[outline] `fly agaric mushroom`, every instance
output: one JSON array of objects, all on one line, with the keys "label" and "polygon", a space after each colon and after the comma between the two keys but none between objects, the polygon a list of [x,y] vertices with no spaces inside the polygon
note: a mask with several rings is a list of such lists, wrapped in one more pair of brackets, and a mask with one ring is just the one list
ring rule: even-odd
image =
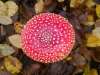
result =
[{"label": "fly agaric mushroom", "polygon": [[72,26],[68,21],[69,20],[67,20],[61,16],[53,13],[43,13],[35,16],[30,20],[29,20],[23,29],[21,34],[21,38],[22,48],[25,54],[34,60],[45,63],[49,63],[56,62],[60,60],[65,58],[71,51],[74,45],[75,41],[75,35],[74,30]]}]

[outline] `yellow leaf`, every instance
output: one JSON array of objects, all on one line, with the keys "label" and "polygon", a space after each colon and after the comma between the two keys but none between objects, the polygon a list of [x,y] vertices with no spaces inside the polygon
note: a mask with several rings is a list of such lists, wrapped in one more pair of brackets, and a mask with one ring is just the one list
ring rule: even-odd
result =
[{"label": "yellow leaf", "polygon": [[7,56],[10,55],[16,51],[13,49],[13,48],[6,44],[0,44],[0,53],[1,57]]},{"label": "yellow leaf", "polygon": [[88,6],[89,8],[94,6],[96,4],[92,1],[94,0],[88,0],[86,4],[87,8]]},{"label": "yellow leaf", "polygon": [[64,5],[63,10],[66,11],[67,9],[66,5],[65,7]]},{"label": "yellow leaf", "polygon": [[97,70],[95,69],[90,69],[90,65],[88,64],[86,64],[86,67],[85,67],[83,75],[98,75]]},{"label": "yellow leaf", "polygon": [[0,23],[4,25],[8,25],[12,23],[12,19],[8,16],[0,16]]},{"label": "yellow leaf", "polygon": [[11,44],[16,47],[18,48],[22,48],[21,43],[21,35],[15,34],[8,37],[8,38]]},{"label": "yellow leaf", "polygon": [[90,26],[95,24],[93,15],[89,15],[88,13],[88,18],[87,22],[83,23],[85,25]]},{"label": "yellow leaf", "polygon": [[70,7],[76,8],[85,1],[83,0],[70,0],[71,2],[70,3]]},{"label": "yellow leaf", "polygon": [[86,46],[91,47],[96,47],[100,46],[100,39],[91,34],[87,35],[89,34],[87,34]]},{"label": "yellow leaf", "polygon": [[15,22],[14,25],[15,32],[20,34],[24,25],[20,22]]},{"label": "yellow leaf", "polygon": [[58,0],[58,2],[63,2],[65,0]]},{"label": "yellow leaf", "polygon": [[90,74],[91,75],[98,75],[97,70],[95,69],[91,69]]},{"label": "yellow leaf", "polygon": [[17,12],[18,8],[18,7],[15,2],[11,1],[7,1],[5,4],[7,7],[7,11],[6,12],[8,16],[12,16]]},{"label": "yellow leaf", "polygon": [[100,27],[96,27],[98,28],[95,28],[92,32],[93,35],[100,39]]},{"label": "yellow leaf", "polygon": [[5,68],[0,68],[0,75],[19,75],[17,73],[13,74],[11,73],[4,67]]},{"label": "yellow leaf", "polygon": [[88,15],[88,21],[94,21],[93,15]]},{"label": "yellow leaf", "polygon": [[42,12],[43,8],[44,8],[44,4],[43,0],[39,0],[35,5],[35,11],[37,14],[41,12]]},{"label": "yellow leaf", "polygon": [[73,58],[68,56],[66,59],[67,61],[68,59],[68,61],[72,59]]},{"label": "yellow leaf", "polygon": [[90,65],[88,64],[86,64],[86,67],[85,67],[83,75],[91,75],[89,74],[90,72]]},{"label": "yellow leaf", "polygon": [[14,73],[19,73],[22,67],[22,65],[20,61],[15,57],[11,56],[9,56],[5,58],[5,62],[4,63],[7,70],[13,74]]},{"label": "yellow leaf", "polygon": [[96,5],[96,13],[98,17],[99,19],[100,17],[100,5]]},{"label": "yellow leaf", "polygon": [[7,8],[5,4],[1,1],[0,2],[0,16],[6,15],[6,10]]}]

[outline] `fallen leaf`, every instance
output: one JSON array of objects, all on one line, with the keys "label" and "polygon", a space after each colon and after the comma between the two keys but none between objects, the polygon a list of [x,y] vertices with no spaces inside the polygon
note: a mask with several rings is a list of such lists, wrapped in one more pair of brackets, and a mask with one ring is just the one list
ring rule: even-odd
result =
[{"label": "fallen leaf", "polygon": [[1,24],[0,29],[0,36],[4,36],[6,34],[6,30],[3,24],[2,26]]},{"label": "fallen leaf", "polygon": [[100,27],[100,19],[97,19],[95,24],[95,28]]},{"label": "fallen leaf", "polygon": [[0,16],[0,23],[4,25],[8,25],[12,23],[12,19],[8,16]]},{"label": "fallen leaf", "polygon": [[58,2],[64,2],[64,0],[58,0]]},{"label": "fallen leaf", "polygon": [[88,64],[86,64],[86,67],[85,67],[83,75],[91,75],[89,74],[90,72],[90,65]]},{"label": "fallen leaf", "polygon": [[15,22],[14,25],[15,32],[21,34],[21,32],[23,28],[24,25],[20,22]]},{"label": "fallen leaf", "polygon": [[53,0],[45,0],[44,3],[44,5],[45,7],[50,6],[53,4]]},{"label": "fallen leaf", "polygon": [[73,58],[69,56],[65,59],[68,61],[72,59]]},{"label": "fallen leaf", "polygon": [[10,46],[6,44],[0,44],[0,57],[2,57],[10,55],[16,51]]},{"label": "fallen leaf", "polygon": [[98,38],[100,39],[100,27],[95,28],[93,31],[92,29],[92,34]]},{"label": "fallen leaf", "polygon": [[70,0],[71,2],[70,3],[70,7],[76,8],[85,1],[83,0]]},{"label": "fallen leaf", "polygon": [[100,5],[96,5],[96,13],[98,17],[99,19],[100,17]]},{"label": "fallen leaf", "polygon": [[40,64],[36,63],[33,64],[23,69],[23,71],[22,75],[30,75],[38,73],[40,69]]},{"label": "fallen leaf", "polygon": [[88,64],[87,64],[84,70],[84,71],[83,75],[98,75],[97,70],[95,69],[90,69],[90,65]]},{"label": "fallen leaf", "polygon": [[0,75],[19,75],[17,74],[13,74],[8,71],[4,68],[5,69],[1,69],[0,71]]},{"label": "fallen leaf", "polygon": [[95,24],[93,15],[88,14],[88,18],[86,22],[82,23],[85,25],[90,26]]},{"label": "fallen leaf", "polygon": [[87,34],[86,36],[87,36],[86,44],[85,45],[89,47],[96,47],[100,46],[100,39],[91,34]]},{"label": "fallen leaf", "polygon": [[61,66],[62,67],[60,63],[61,62],[57,62],[53,64],[51,64],[50,69],[50,75],[59,75],[61,70]]},{"label": "fallen leaf", "polygon": [[21,43],[21,35],[15,34],[8,37],[8,38],[11,44],[16,47],[18,48],[22,48]]},{"label": "fallen leaf", "polygon": [[17,58],[12,56],[9,56],[4,58],[5,60],[4,64],[5,64],[6,69],[13,74],[15,73],[19,73],[22,67],[22,64]]},{"label": "fallen leaf", "polygon": [[6,10],[7,8],[5,4],[0,0],[0,16],[2,16],[6,15]]},{"label": "fallen leaf", "polygon": [[12,16],[18,11],[18,7],[15,2],[11,1],[7,1],[5,4],[7,7],[7,11],[6,12],[8,16]]},{"label": "fallen leaf", "polygon": [[42,12],[43,8],[44,8],[44,4],[43,0],[39,0],[35,5],[35,11],[37,14],[41,12]]},{"label": "fallen leaf", "polygon": [[76,66],[82,66],[86,64],[86,60],[81,54],[74,52],[71,54],[72,58],[69,62],[73,65]]},{"label": "fallen leaf", "polygon": [[93,59],[97,62],[100,62],[100,47],[98,47],[92,50],[92,55]]},{"label": "fallen leaf", "polygon": [[92,1],[94,0],[87,0],[86,6],[89,7],[89,8],[94,6],[96,4]]},{"label": "fallen leaf", "polygon": [[33,17],[33,15],[37,14],[35,13],[35,9],[32,7],[30,8],[27,4],[23,2],[23,3],[19,5],[19,10],[22,16],[20,17],[20,21],[24,23],[25,23]]},{"label": "fallen leaf", "polygon": [[87,47],[83,45],[81,46],[80,47],[80,52],[79,53],[84,56],[87,61],[90,61],[91,59],[91,52],[86,48]]},{"label": "fallen leaf", "polygon": [[[0,58],[0,70],[4,69],[5,68],[4,63],[4,58]],[[1,73],[0,72],[0,74],[1,74]]]},{"label": "fallen leaf", "polygon": [[67,9],[66,5],[65,7],[64,5],[63,10],[66,11]]},{"label": "fallen leaf", "polygon": [[83,14],[79,16],[79,19],[80,23],[83,23],[87,21],[88,19],[88,15],[87,14]]},{"label": "fallen leaf", "polygon": [[90,71],[90,75],[98,75],[97,70],[95,69],[91,69]]},{"label": "fallen leaf", "polygon": [[55,11],[56,7],[56,5],[58,4],[54,3],[52,5],[47,8],[48,7],[44,7],[42,12],[47,12],[51,13]]},{"label": "fallen leaf", "polygon": [[[74,65],[73,67],[70,63],[69,65],[66,61],[65,63],[64,62],[61,63],[64,63],[64,64],[62,64],[62,66],[61,70],[59,74],[53,74],[56,75],[72,75],[73,72],[75,68],[74,69]],[[59,67],[58,69],[60,69]],[[51,75],[53,75],[52,73]],[[57,73],[58,73],[58,72],[57,71]]]},{"label": "fallen leaf", "polygon": [[81,68],[77,67],[76,66],[72,74],[72,75],[76,75],[78,73],[84,72],[83,71]]}]

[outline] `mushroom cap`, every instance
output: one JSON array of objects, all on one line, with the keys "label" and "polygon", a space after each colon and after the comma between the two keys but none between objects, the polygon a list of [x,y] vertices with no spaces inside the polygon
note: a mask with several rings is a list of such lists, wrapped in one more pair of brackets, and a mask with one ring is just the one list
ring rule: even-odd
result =
[{"label": "mushroom cap", "polygon": [[21,36],[22,49],[26,55],[33,59],[34,60],[45,63],[49,63],[56,62],[65,58],[71,51],[74,45],[75,41],[75,35],[73,27],[68,21],[68,20],[61,16],[53,13],[44,13],[37,15],[32,18],[32,19],[28,21],[22,31]]}]

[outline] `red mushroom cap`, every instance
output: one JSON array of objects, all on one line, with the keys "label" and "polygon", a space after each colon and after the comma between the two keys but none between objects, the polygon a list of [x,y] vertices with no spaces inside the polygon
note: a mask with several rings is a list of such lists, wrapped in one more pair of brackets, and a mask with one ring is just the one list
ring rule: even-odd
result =
[{"label": "red mushroom cap", "polygon": [[41,62],[48,63],[56,62],[66,57],[71,51],[74,45],[75,41],[75,35],[72,25],[67,21],[69,20],[67,20],[61,16],[53,13],[43,13],[35,16],[30,20],[28,22],[25,26],[23,30],[22,31],[21,38],[22,48],[25,54],[34,60]]}]

